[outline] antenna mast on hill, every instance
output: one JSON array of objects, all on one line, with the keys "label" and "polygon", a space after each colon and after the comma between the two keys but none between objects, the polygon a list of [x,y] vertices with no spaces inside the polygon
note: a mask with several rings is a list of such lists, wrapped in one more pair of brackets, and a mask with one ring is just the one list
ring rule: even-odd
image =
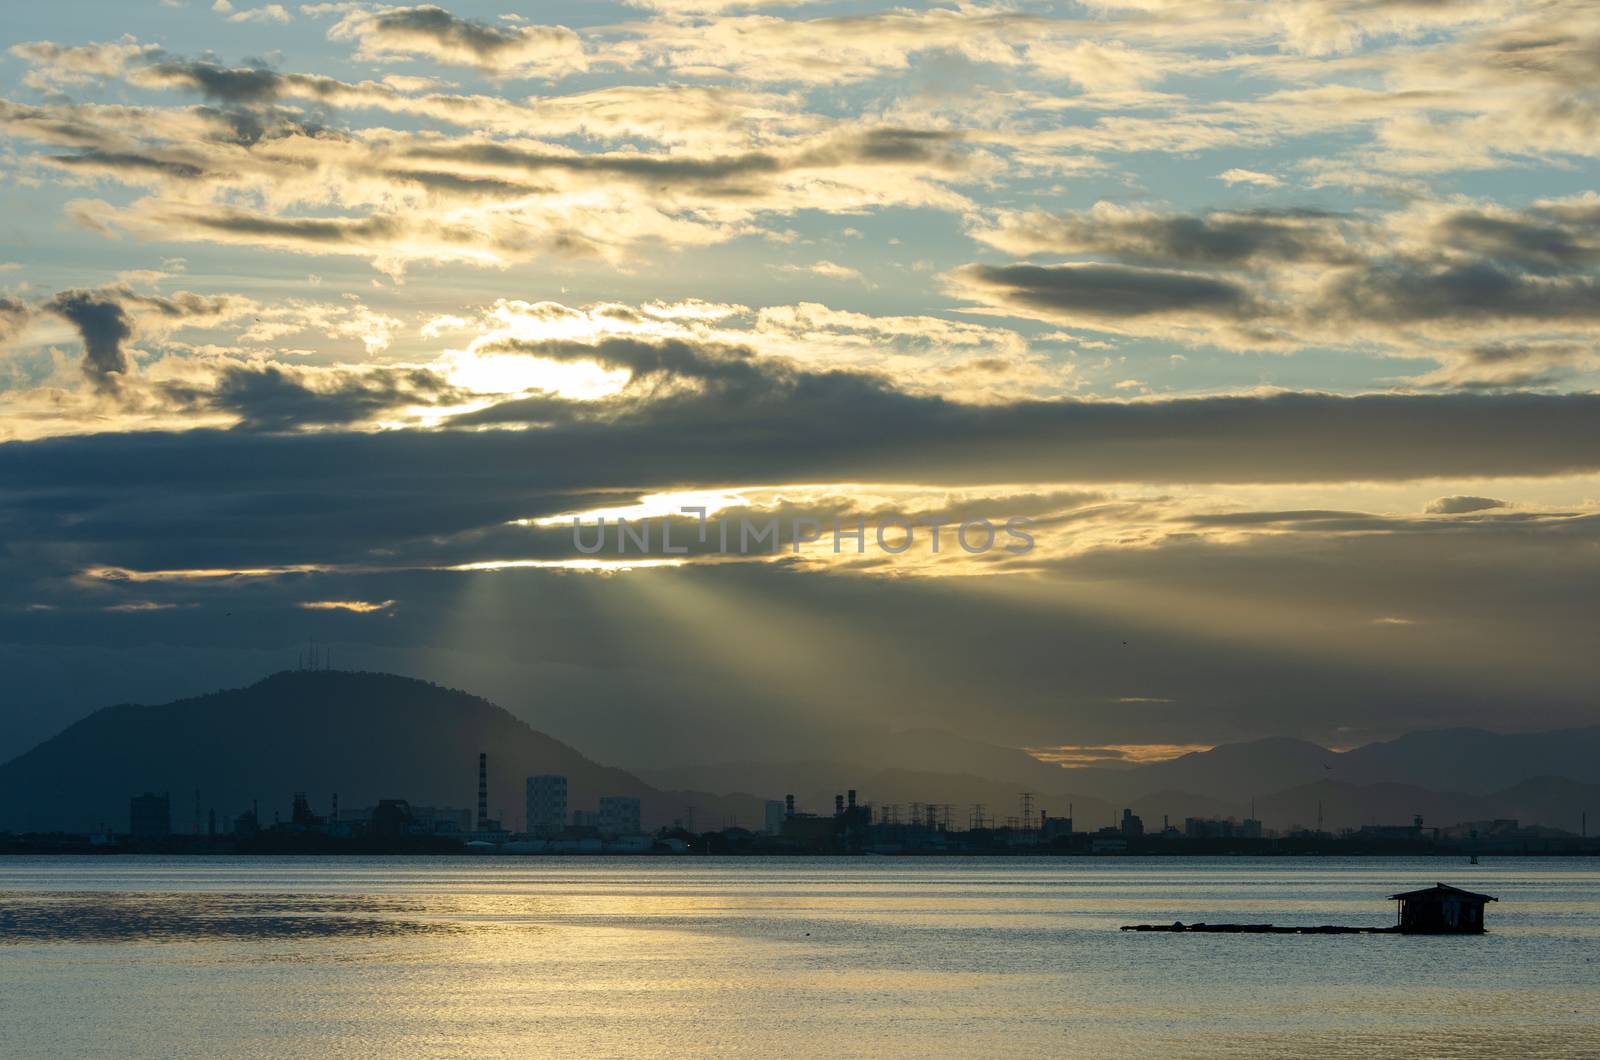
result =
[{"label": "antenna mast on hill", "polygon": [[331,653],[317,645],[314,640],[309,640],[298,656],[298,669],[302,671],[325,671],[330,669],[330,663]]}]

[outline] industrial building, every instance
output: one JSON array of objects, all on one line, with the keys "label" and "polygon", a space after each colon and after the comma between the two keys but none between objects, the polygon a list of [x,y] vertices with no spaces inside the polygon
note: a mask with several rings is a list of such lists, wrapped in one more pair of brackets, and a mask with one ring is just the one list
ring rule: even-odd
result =
[{"label": "industrial building", "polygon": [[[445,835],[463,835],[472,832],[473,811],[466,808],[407,805],[408,831],[414,834]],[[384,804],[406,803],[406,800],[382,800],[378,806],[343,811],[335,824],[343,831],[370,824],[379,817]]]},{"label": "industrial building", "polygon": [[568,815],[568,784],[566,775],[544,774],[527,777],[526,783],[526,829],[529,834],[541,837],[548,837],[560,834],[566,828]]},{"label": "industrial building", "polygon": [[858,804],[856,789],[850,789],[847,794],[836,795],[834,813],[830,818],[795,811],[795,800],[792,794],[785,797],[785,815],[781,830],[782,839],[804,850],[817,853],[860,852],[864,847],[872,820],[872,813],[869,808]]},{"label": "industrial building", "polygon": [[599,799],[598,827],[602,835],[618,836],[639,834],[641,830],[641,806],[639,798],[619,795],[607,795]]}]

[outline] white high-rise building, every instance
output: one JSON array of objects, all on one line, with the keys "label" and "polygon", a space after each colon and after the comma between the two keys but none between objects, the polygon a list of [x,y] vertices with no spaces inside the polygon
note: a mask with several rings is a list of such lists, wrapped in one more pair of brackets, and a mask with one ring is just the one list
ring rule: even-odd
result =
[{"label": "white high-rise building", "polygon": [[566,775],[546,774],[527,777],[526,785],[526,825],[528,833],[538,836],[549,836],[558,834],[566,827],[568,802],[567,779]]}]

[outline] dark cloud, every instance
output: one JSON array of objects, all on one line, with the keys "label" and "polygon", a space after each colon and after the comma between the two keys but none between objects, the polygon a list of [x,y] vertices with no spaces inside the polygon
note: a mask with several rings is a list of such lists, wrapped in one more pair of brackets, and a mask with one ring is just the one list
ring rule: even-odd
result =
[{"label": "dark cloud", "polygon": [[1439,268],[1421,267],[1409,262],[1384,262],[1343,275],[1326,292],[1316,308],[1345,318],[1400,325],[1434,321],[1453,323],[1475,320],[1501,320],[1576,324],[1600,321],[1600,276],[1569,275],[1556,279],[1532,276],[1485,261]]},{"label": "dark cloud", "polygon": [[978,238],[1018,254],[1044,253],[1106,255],[1130,262],[1162,265],[1244,267],[1264,263],[1351,263],[1361,256],[1340,231],[1341,215],[1311,210],[1253,210],[1194,215],[1099,209],[1062,214],[1040,212],[1007,216],[994,228],[977,232]]},{"label": "dark cloud", "polygon": [[26,302],[0,295],[0,344],[8,341],[21,332],[33,315],[35,309]]},{"label": "dark cloud", "polygon": [[831,142],[808,148],[798,156],[797,165],[801,167],[827,167],[856,164],[909,165],[949,169],[960,168],[963,159],[954,149],[965,137],[958,131],[883,126],[834,138]]},{"label": "dark cloud", "polygon": [[166,385],[160,391],[168,399],[188,408],[231,413],[239,417],[239,430],[272,431],[359,424],[402,406],[425,406],[462,397],[438,373],[425,369],[379,367],[326,373],[310,384],[307,377],[275,365],[231,366],[222,371],[212,387]]},{"label": "dark cloud", "polygon": [[[1122,259],[1123,263],[969,265],[948,275],[952,291],[1010,315],[1229,348],[1378,347],[1407,357],[1431,356],[1441,367],[1417,380],[1421,385],[1483,388],[1546,385],[1595,363],[1599,348],[1579,336],[1600,326],[1600,208],[1587,198],[1540,202],[1525,209],[1415,207],[1378,220],[1296,210],[1201,215],[1161,214],[1104,206],[1071,214],[1002,215],[996,226],[974,232],[979,239],[1013,253],[1093,254]],[[1325,267],[1309,287],[1308,263]]]},{"label": "dark cloud", "polygon": [[257,236],[297,244],[380,244],[398,238],[406,232],[405,223],[395,215],[377,214],[362,218],[281,218],[222,208],[211,209],[198,208],[177,214],[187,223],[215,232],[243,236]]},{"label": "dark cloud", "polygon": [[441,8],[429,4],[416,7],[389,9],[373,17],[370,23],[373,35],[381,43],[392,43],[403,48],[422,38],[451,48],[462,48],[493,66],[497,57],[522,45],[530,31],[511,27],[499,27],[486,23],[462,19]]},{"label": "dark cloud", "polygon": [[1493,260],[1539,271],[1557,271],[1600,264],[1600,205],[1586,209],[1544,210],[1536,208],[1523,215],[1500,215],[1474,211],[1463,211],[1450,214],[1437,225],[1436,233],[1447,245]]},{"label": "dark cloud", "polygon": [[[439,381],[405,372],[298,381],[277,370],[230,373],[216,392],[186,396],[197,407],[226,408],[240,416],[246,430],[87,436],[0,445],[0,539],[12,545],[16,578],[69,578],[91,565],[146,570],[322,564],[397,567],[572,556],[570,539],[559,530],[529,528],[514,521],[619,504],[661,489],[809,482],[893,482],[965,487],[1010,482],[1254,482],[1545,474],[1600,468],[1600,397],[1475,396],[1347,399],[1307,396],[1110,405],[1068,401],[977,408],[896,394],[882,384],[850,375],[816,378],[790,370],[770,385],[742,375],[741,358],[658,350],[663,365],[684,359],[710,387],[742,386],[739,396],[638,405],[627,417],[611,418],[547,398],[511,403],[527,430],[348,432],[326,428],[380,415],[385,407],[450,400]],[[1057,535],[1117,515],[1081,497],[1009,497],[1007,514],[1038,516]],[[1238,517],[1240,527],[1275,520],[1323,535],[1407,530],[1438,535],[1432,523],[1378,525],[1358,512]],[[608,356],[647,368],[649,351],[617,347]]]},{"label": "dark cloud", "polygon": [[1462,514],[1506,507],[1506,502],[1492,498],[1473,496],[1450,496],[1437,499],[1428,504],[1426,510],[1432,514]]},{"label": "dark cloud", "polygon": [[[331,495],[343,489],[342,468],[388,468],[416,482],[447,481],[460,466],[484,469],[483,487],[505,492],[602,488],[622,489],[750,482],[889,481],[952,485],[1032,481],[1128,482],[1312,482],[1414,479],[1455,476],[1539,476],[1600,471],[1600,395],[1474,394],[1345,397],[1299,394],[1132,403],[1045,401],[973,406],[899,393],[881,381],[844,372],[816,375],[789,371],[770,382],[745,381],[745,402],[684,398],[658,404],[625,402],[620,419],[593,403],[541,399],[538,415],[555,421],[541,430],[329,433],[282,439],[207,432],[57,439],[0,446],[0,481],[37,484],[61,475],[67,480],[225,484],[235,465],[275,478],[312,467]],[[216,457],[191,467],[191,455],[202,451]]]},{"label": "dark cloud", "polygon": [[11,132],[42,142],[60,145],[111,149],[119,139],[98,115],[78,105],[29,106],[0,98],[0,126]]},{"label": "dark cloud", "polygon": [[[247,301],[235,295],[206,295],[184,291],[166,295],[139,293],[124,283],[93,289],[74,289],[63,291],[40,303],[36,309],[60,315],[77,329],[84,347],[83,371],[99,391],[110,395],[120,392],[130,366],[125,345],[135,336],[140,319],[167,328],[192,324],[211,324],[240,311]],[[35,309],[12,301],[17,310],[10,313],[0,304],[0,322],[9,315],[19,327]]]},{"label": "dark cloud", "polygon": [[74,155],[48,156],[47,162],[69,169],[92,170],[109,174],[131,174],[146,173],[168,178],[191,180],[199,178],[205,172],[200,166],[186,162],[169,160],[138,153],[90,150]]},{"label": "dark cloud", "polygon": [[[230,68],[207,62],[175,59],[152,63],[138,80],[163,82],[189,88],[219,102],[231,104],[255,104],[277,100],[283,94],[286,83],[285,75],[263,68]],[[331,79],[302,77],[301,82],[331,81]]]},{"label": "dark cloud", "polygon": [[463,196],[474,199],[507,198],[546,193],[552,190],[548,187],[448,172],[392,168],[384,170],[384,176],[399,183],[413,183],[429,189]]},{"label": "dark cloud", "polygon": [[403,157],[531,172],[552,171],[615,176],[654,185],[694,187],[708,193],[746,194],[772,177],[799,170],[865,165],[914,167],[920,174],[930,170],[955,171],[965,165],[957,133],[886,127],[835,138],[794,151],[753,151],[706,157],[628,153],[571,154],[485,141],[447,144],[420,144],[404,149]]},{"label": "dark cloud", "polygon": [[334,38],[353,38],[360,42],[362,52],[369,57],[399,54],[427,56],[441,62],[471,65],[488,72],[502,74],[529,72],[565,73],[585,66],[583,47],[578,35],[566,27],[538,25],[498,25],[461,18],[433,4],[353,12],[329,31]]},{"label": "dark cloud", "polygon": [[102,291],[75,289],[59,293],[45,304],[45,308],[65,318],[79,332],[84,348],[83,371],[97,389],[104,393],[116,393],[130,365],[123,346],[133,336],[133,326],[122,304],[117,298]]},{"label": "dark cloud", "polygon": [[979,291],[987,292],[995,301],[1047,316],[1115,320],[1120,318],[1176,314],[1194,314],[1207,317],[1241,320],[1256,317],[1263,312],[1245,285],[1221,278],[1186,272],[1102,264],[1069,264],[1050,266],[1019,265],[1005,266],[969,265],[956,272],[958,280]]},{"label": "dark cloud", "polygon": [[[743,397],[757,397],[788,389],[799,373],[789,362],[774,358],[761,359],[748,347],[690,342],[682,340],[650,341],[621,337],[596,342],[503,340],[484,345],[484,353],[516,353],[562,361],[593,361],[605,367],[627,369],[631,374],[629,386],[638,393],[659,396],[660,389],[676,377],[714,385],[721,391],[735,391]],[[704,401],[705,391],[697,391],[694,400]],[[876,383],[868,377],[862,377],[869,387]]]}]

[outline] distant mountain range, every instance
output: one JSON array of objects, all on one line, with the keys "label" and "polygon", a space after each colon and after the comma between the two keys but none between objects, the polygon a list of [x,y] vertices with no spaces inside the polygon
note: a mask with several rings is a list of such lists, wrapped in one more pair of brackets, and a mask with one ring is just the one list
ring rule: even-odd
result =
[{"label": "distant mountain range", "polygon": [[657,784],[749,791],[761,784],[799,792],[815,806],[846,786],[879,803],[956,802],[955,819],[965,822],[975,801],[999,821],[1018,813],[1019,792],[1032,791],[1034,805],[1064,817],[1071,806],[1077,827],[1091,829],[1115,822],[1124,806],[1143,816],[1147,828],[1159,827],[1164,816],[1180,828],[1184,817],[1248,817],[1252,812],[1270,828],[1315,827],[1319,814],[1326,829],[1408,823],[1419,813],[1430,826],[1504,817],[1578,832],[1586,809],[1600,828],[1600,727],[1505,735],[1474,729],[1427,730],[1341,752],[1290,737],[1222,745],[1162,762],[1130,767],[1060,769],[1020,751],[966,740],[949,733],[868,731],[823,762],[755,761],[636,772]]},{"label": "distant mountain range", "polygon": [[645,825],[654,827],[684,816],[692,805],[698,822],[718,826],[728,818],[759,827],[762,805],[754,799],[659,789],[622,770],[602,766],[480,697],[389,674],[291,670],[248,686],[155,706],[123,705],[103,708],[0,767],[0,831],[126,829],[129,796],[146,790],[170,792],[175,827],[189,829],[198,790],[202,816],[214,807],[223,828],[258,799],[264,823],[280,812],[286,819],[294,791],[306,792],[316,811],[325,814],[336,791],[344,808],[371,806],[380,798],[404,798],[417,805],[475,808],[478,753],[489,755],[489,809],[514,830],[523,817],[525,777],[537,773],[567,774],[571,808],[594,809],[602,793],[639,796]]},{"label": "distant mountain range", "polygon": [[981,803],[986,818],[999,824],[1019,814],[1020,792],[1031,792],[1034,809],[1073,818],[1086,831],[1115,822],[1124,806],[1134,809],[1152,830],[1166,817],[1180,828],[1184,817],[1258,816],[1270,829],[1323,824],[1327,829],[1407,823],[1418,813],[1432,826],[1501,817],[1577,831],[1587,810],[1600,828],[1600,727],[1509,735],[1464,728],[1420,732],[1342,752],[1286,737],[1231,744],[1140,767],[1062,769],[1023,752],[931,729],[895,732],[869,726],[809,757],[629,771],[603,766],[484,699],[413,679],[378,673],[290,671],[246,687],[159,705],[103,708],[0,768],[0,830],[90,830],[100,825],[125,828],[128,796],[146,790],[171,792],[175,823],[186,828],[193,817],[194,791],[224,825],[258,799],[265,821],[287,813],[293,791],[306,791],[320,813],[336,791],[347,809],[398,796],[419,805],[474,807],[477,753],[490,754],[490,809],[514,830],[522,818],[524,777],[545,771],[568,775],[571,808],[593,808],[602,794],[637,795],[649,828],[693,816],[698,827],[761,826],[764,800],[794,793],[803,809],[827,813],[836,794],[855,788],[863,799],[910,816],[913,803],[932,804],[963,829]]},{"label": "distant mountain range", "polygon": [[1156,788],[1172,788],[1238,801],[1295,785],[1330,780],[1351,784],[1403,783],[1436,790],[1448,790],[1485,795],[1538,776],[1561,776],[1584,783],[1600,783],[1600,728],[1594,727],[1543,732],[1503,734],[1474,729],[1441,729],[1414,733],[1338,753],[1301,740],[1271,739],[1226,745],[1138,768],[1113,770],[1083,769],[1073,771],[1076,785],[1116,799]]}]

